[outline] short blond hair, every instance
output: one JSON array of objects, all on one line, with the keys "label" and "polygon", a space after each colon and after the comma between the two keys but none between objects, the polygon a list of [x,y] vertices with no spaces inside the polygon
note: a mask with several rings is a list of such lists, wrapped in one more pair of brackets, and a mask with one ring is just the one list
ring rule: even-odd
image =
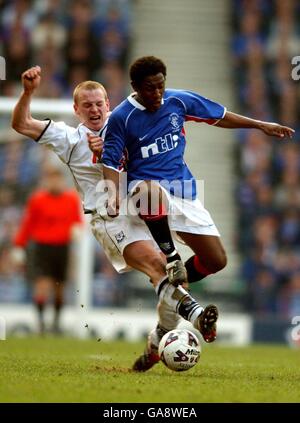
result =
[{"label": "short blond hair", "polygon": [[94,81],[88,81],[90,80],[79,83],[77,86],[76,86],[73,92],[73,97],[74,103],[77,103],[80,91],[83,90],[90,90],[90,91],[98,89],[102,90],[102,91],[104,94],[105,100],[108,100],[108,96],[106,90],[102,84],[98,82]]}]

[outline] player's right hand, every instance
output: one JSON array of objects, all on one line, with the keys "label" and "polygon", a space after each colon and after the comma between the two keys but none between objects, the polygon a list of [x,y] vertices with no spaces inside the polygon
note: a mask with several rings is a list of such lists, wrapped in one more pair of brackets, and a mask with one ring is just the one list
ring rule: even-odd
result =
[{"label": "player's right hand", "polygon": [[[93,153],[95,158],[101,158],[103,147],[103,139],[97,135],[95,135],[91,133],[87,133],[87,139],[89,148]],[[93,157],[93,162],[95,162],[94,158]]]},{"label": "player's right hand", "polygon": [[31,68],[30,68],[24,72],[23,73],[21,77],[23,87],[25,92],[29,92],[30,93],[34,91],[35,89],[39,87],[41,79],[41,70],[40,66],[35,66]]}]

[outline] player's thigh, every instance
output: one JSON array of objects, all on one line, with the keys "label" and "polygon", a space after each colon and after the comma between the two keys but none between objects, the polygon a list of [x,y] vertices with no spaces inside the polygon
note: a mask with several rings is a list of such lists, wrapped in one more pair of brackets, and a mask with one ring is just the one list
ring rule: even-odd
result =
[{"label": "player's thigh", "polygon": [[227,262],[226,253],[220,238],[221,237],[209,235],[195,234],[183,232],[176,232],[180,237],[193,251],[199,258],[203,260],[203,263],[209,266],[221,268],[225,267]]},{"label": "player's thigh", "polygon": [[48,276],[38,276],[33,282],[33,288],[34,296],[41,297],[48,297],[51,291],[52,286],[55,282],[54,279]]},{"label": "player's thigh", "polygon": [[144,272],[150,275],[151,265],[155,262],[158,267],[157,256],[159,250],[158,246],[154,243],[153,239],[145,223],[137,216],[133,219],[120,215],[114,219],[106,221],[98,215],[94,215],[90,223],[92,231],[94,235],[103,248],[105,253],[117,271],[122,272],[134,269]]}]

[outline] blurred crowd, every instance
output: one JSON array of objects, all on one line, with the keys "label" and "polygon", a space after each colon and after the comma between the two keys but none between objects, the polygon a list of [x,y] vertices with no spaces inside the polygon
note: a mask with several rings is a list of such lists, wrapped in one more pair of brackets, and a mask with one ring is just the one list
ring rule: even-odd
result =
[{"label": "blurred crowd", "polygon": [[[0,96],[17,97],[21,91],[20,76],[29,66],[40,65],[42,69],[42,83],[36,94],[37,97],[58,98],[70,98],[74,88],[78,83],[88,79],[98,80],[106,86],[112,109],[126,96],[128,87],[126,67],[130,45],[131,0],[0,0],[0,55],[6,59],[6,81],[0,81]],[[37,145],[31,140],[25,140],[13,131],[8,131],[10,124],[10,116],[1,116],[0,151],[0,302],[22,302],[31,300],[29,289],[24,271],[13,264],[11,256],[12,241],[18,228],[25,203],[28,197],[37,187],[44,169],[55,158],[47,150]],[[100,248],[95,241],[95,260],[93,294],[93,303],[97,306],[123,305],[126,300],[124,282],[126,278],[115,274]],[[74,285],[68,295],[70,303],[74,298]]]},{"label": "blurred crowd", "polygon": [[106,88],[113,107],[119,103],[124,97],[126,84],[124,71],[127,61],[130,43],[130,0],[12,0],[8,1],[2,0],[0,4],[0,55],[5,56],[7,80],[2,86],[0,94],[7,96],[16,96],[19,92],[20,76],[23,71],[34,64],[40,65],[43,71],[43,81],[38,93],[40,97],[55,98],[70,97],[75,86],[83,80],[94,79],[102,82]]},{"label": "blurred crowd", "polygon": [[286,318],[300,314],[300,81],[292,79],[292,58],[300,55],[300,3],[296,0],[233,0],[233,23],[232,54],[235,88],[241,113],[259,120],[275,121],[291,127],[296,131],[293,140],[271,139],[258,130],[241,130],[237,132],[236,155],[236,171],[237,175],[236,198],[238,213],[238,227],[236,243],[242,255],[241,275],[247,286],[246,293],[246,307],[257,315],[275,315]]}]

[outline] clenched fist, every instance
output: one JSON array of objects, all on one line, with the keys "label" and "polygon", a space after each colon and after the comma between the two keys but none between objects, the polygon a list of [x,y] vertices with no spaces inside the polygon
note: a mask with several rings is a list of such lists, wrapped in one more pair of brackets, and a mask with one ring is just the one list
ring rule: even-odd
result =
[{"label": "clenched fist", "polygon": [[40,66],[34,66],[23,73],[21,77],[22,81],[22,84],[25,92],[31,93],[36,89],[39,87],[41,79],[41,70]]},{"label": "clenched fist", "polygon": [[101,158],[103,147],[103,139],[97,135],[95,135],[91,133],[87,133],[87,137],[88,145],[90,149],[94,154],[94,157],[99,158]]}]

